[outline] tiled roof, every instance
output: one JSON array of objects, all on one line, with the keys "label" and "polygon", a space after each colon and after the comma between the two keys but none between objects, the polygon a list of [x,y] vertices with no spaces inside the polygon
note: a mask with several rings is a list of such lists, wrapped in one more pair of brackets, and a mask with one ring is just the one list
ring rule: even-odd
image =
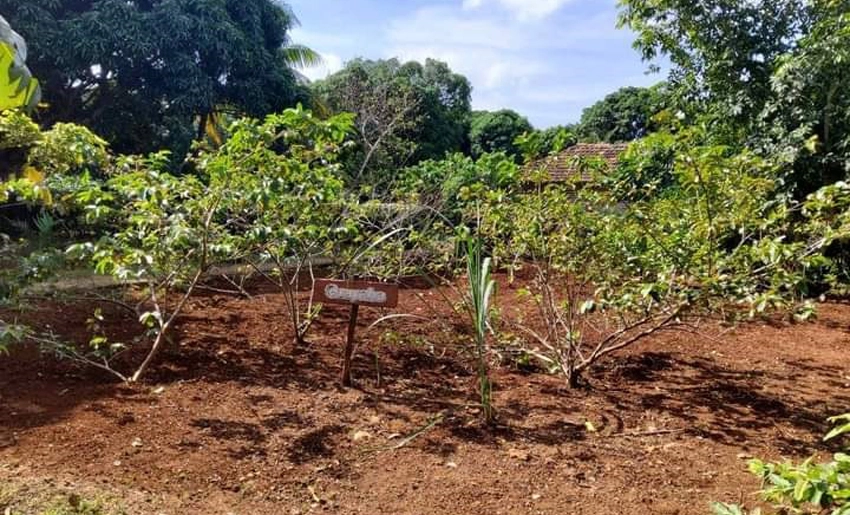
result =
[{"label": "tiled roof", "polygon": [[611,170],[617,166],[620,155],[628,148],[628,143],[579,143],[562,151],[561,153],[541,159],[532,163],[526,167],[526,174],[536,173],[542,169],[548,172],[549,180],[553,182],[560,182],[581,173],[581,181],[586,182],[591,181],[591,174],[581,165],[584,163],[591,164],[592,161],[599,159]]}]

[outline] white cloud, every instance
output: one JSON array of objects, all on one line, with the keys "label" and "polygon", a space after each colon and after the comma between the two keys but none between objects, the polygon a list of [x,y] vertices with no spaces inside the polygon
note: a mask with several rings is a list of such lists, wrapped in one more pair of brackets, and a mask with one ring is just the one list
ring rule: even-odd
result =
[{"label": "white cloud", "polygon": [[[447,62],[452,69],[466,76],[473,85],[473,102],[476,109],[497,109],[507,107],[530,110],[541,105],[576,106],[598,97],[598,91],[611,83],[606,69],[619,76],[615,63],[606,62],[605,47],[613,43],[621,43],[629,36],[615,29],[611,10],[580,16],[564,14],[553,20],[538,19],[523,24],[486,9],[472,12],[490,0],[464,0],[464,9],[441,6],[425,7],[391,22],[387,31],[388,45],[385,56],[424,62],[429,57]],[[547,2],[522,2],[514,0],[497,0],[507,6],[522,6],[529,12],[541,13],[567,2],[551,0]],[[574,118],[580,110],[571,106]]]},{"label": "white cloud", "polygon": [[463,0],[463,5],[464,9],[469,10],[479,9],[487,3],[494,1],[522,21],[526,21],[543,19],[556,12],[573,0]]},{"label": "white cloud", "polygon": [[323,61],[321,65],[303,69],[298,71],[310,80],[313,81],[322,79],[333,73],[342,69],[344,62],[343,58],[338,54],[324,49],[343,47],[353,45],[354,42],[352,38],[344,36],[313,31],[308,31],[301,28],[296,28],[290,34],[292,41],[304,45],[314,50],[320,54]]},{"label": "white cloud", "polygon": [[482,95],[497,89],[514,89],[528,85],[535,77],[546,73],[546,61],[534,51],[533,28],[525,25],[507,24],[498,18],[475,15],[446,7],[430,7],[418,10],[409,17],[395,20],[390,24],[387,35],[390,44],[386,52],[387,57],[398,57],[403,60],[413,60],[424,62],[428,57],[447,62],[453,70],[466,76],[475,88],[476,108]]},{"label": "white cloud", "polygon": [[[293,40],[315,49],[325,57],[325,65],[304,71],[314,81],[340,69],[345,61],[361,56],[373,59],[395,57],[423,62],[430,57],[447,62],[453,70],[466,76],[473,86],[473,105],[475,109],[513,108],[541,127],[577,121],[583,108],[620,86],[649,84],[659,79],[642,76],[645,67],[630,47],[633,35],[615,29],[616,15],[615,0],[420,0],[416,2],[386,2],[375,0],[350,0],[345,3],[334,0],[292,0],[302,4],[300,12],[313,13],[316,21],[311,23],[305,14],[305,28],[292,32]],[[343,4],[351,7],[347,11],[338,7]]]},{"label": "white cloud", "polygon": [[321,65],[299,70],[302,74],[312,81],[323,79],[339,70],[343,68],[343,59],[338,55],[331,53],[325,53],[319,52],[323,61]]},{"label": "white cloud", "polygon": [[515,88],[527,85],[537,76],[546,73],[545,62],[534,60],[522,55],[484,47],[455,48],[438,44],[430,45],[401,44],[391,48],[386,57],[397,57],[403,61],[416,61],[423,62],[430,57],[448,63],[453,70],[466,76],[474,87],[476,93],[483,91],[505,88]]},{"label": "white cloud", "polygon": [[519,32],[495,19],[487,17],[465,15],[457,10],[445,7],[428,7],[417,10],[410,16],[394,20],[390,23],[387,36],[392,44],[436,44],[449,47],[463,47],[474,46],[509,50],[526,44]]}]

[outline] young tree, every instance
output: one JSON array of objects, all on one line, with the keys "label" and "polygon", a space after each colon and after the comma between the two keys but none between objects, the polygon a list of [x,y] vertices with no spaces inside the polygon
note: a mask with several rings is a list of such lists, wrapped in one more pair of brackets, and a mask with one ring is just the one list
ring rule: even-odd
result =
[{"label": "young tree", "polygon": [[296,344],[302,344],[317,312],[310,297],[305,303],[299,296],[305,285],[312,288],[314,260],[328,259],[341,253],[341,247],[355,238],[360,230],[351,218],[337,157],[352,122],[351,115],[345,114],[322,121],[300,108],[267,117],[262,123],[252,120],[242,120],[231,126],[232,137],[219,149],[201,154],[198,169],[211,174],[226,174],[231,177],[228,185],[230,192],[222,202],[220,215],[228,220],[228,229],[236,235],[234,239],[235,256],[248,265],[251,274],[259,276],[279,288],[285,296]]},{"label": "young tree", "polygon": [[[665,195],[637,198],[625,205],[607,188],[577,183],[546,185],[519,195],[514,203],[492,203],[485,209],[483,229],[495,244],[494,257],[505,263],[522,263],[526,258],[535,278],[527,293],[538,308],[543,327],[530,327],[520,320],[517,324],[532,342],[523,349],[575,387],[582,375],[599,360],[661,331],[693,331],[702,319],[736,320],[787,306],[802,317],[810,313],[810,306],[803,302],[806,295],[806,271],[836,231],[837,219],[790,240],[787,236],[795,225],[789,212],[802,210],[774,200],[777,186],[774,167],[751,153],[734,154],[724,147],[694,146],[676,157],[673,173],[678,186]],[[833,201],[825,203],[836,208],[844,205]]]},{"label": "young tree", "polygon": [[[109,156],[107,173],[96,174],[93,167],[65,167],[69,163],[90,163],[81,156],[66,152],[56,154],[39,182],[26,178],[4,183],[1,192],[40,207],[73,225],[79,242],[65,249],[54,246],[23,256],[15,266],[3,270],[4,282],[16,286],[1,292],[6,300],[19,299],[27,282],[44,281],[47,271],[59,272],[65,265],[82,264],[98,274],[112,275],[124,289],[124,296],[99,299],[121,307],[141,323],[143,332],[135,341],[114,342],[98,331],[100,314],[93,315],[93,334],[88,346],[64,342],[46,328],[22,328],[0,321],[0,338],[31,341],[72,360],[103,369],[128,382],[140,382],[168,341],[189,299],[218,266],[240,262],[272,264],[271,268],[256,267],[288,292],[297,287],[289,279],[294,268],[322,249],[335,233],[344,236],[353,229],[347,226],[336,198],[342,188],[334,162],[352,121],[345,115],[322,122],[300,108],[267,117],[264,121],[242,120],[230,128],[231,138],[219,149],[201,152],[197,159],[198,176],[177,177],[167,171],[168,156],[164,152],[146,157]],[[296,339],[303,337],[304,329],[297,303],[290,302]],[[41,152],[43,143],[29,151],[30,164],[54,154]],[[134,348],[144,352],[139,362],[127,362]],[[76,130],[78,137],[89,132]]]},{"label": "young tree", "polygon": [[[417,62],[400,63],[397,59],[373,61],[359,59],[349,62],[343,70],[313,85],[316,95],[334,112],[354,112],[357,116],[355,125],[359,150],[350,166],[350,173],[358,182],[375,185],[380,190],[392,182],[394,172],[404,166],[428,159],[441,159],[448,153],[466,150],[470,111],[471,86],[466,78],[451,71],[445,63],[430,59],[423,65]],[[360,179],[367,172],[371,180]]]}]

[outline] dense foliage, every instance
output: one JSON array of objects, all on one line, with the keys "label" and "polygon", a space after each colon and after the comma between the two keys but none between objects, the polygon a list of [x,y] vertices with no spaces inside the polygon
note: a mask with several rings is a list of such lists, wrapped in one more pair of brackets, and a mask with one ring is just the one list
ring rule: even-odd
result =
[{"label": "dense foliage", "polygon": [[850,177],[850,94],[841,85],[850,80],[850,6],[843,2],[819,2],[818,17],[807,34],[798,41],[795,51],[778,58],[771,84],[771,94],[758,120],[760,139],[757,143],[765,152],[778,157],[788,164],[787,181],[796,186],[800,195],[808,194],[821,186]]},{"label": "dense foliage", "polygon": [[287,51],[289,33],[296,21],[288,8],[272,0],[168,1],[125,2],[116,0],[32,1],[2,0],[0,10],[30,43],[30,68],[43,84],[47,109],[41,117],[47,123],[71,121],[89,127],[110,142],[118,152],[144,152],[168,149],[180,159],[211,115],[221,109],[258,116],[288,108],[306,96],[290,66],[294,52]]},{"label": "dense foliage", "polygon": [[356,115],[355,127],[357,150],[348,167],[348,174],[359,184],[368,184],[381,188],[392,181],[394,172],[404,166],[428,159],[441,159],[448,153],[466,150],[469,126],[471,86],[466,78],[451,71],[445,63],[430,59],[423,65],[416,62],[401,63],[396,59],[373,61],[358,59],[348,63],[344,69],[313,85],[313,90],[321,102],[333,112],[351,112]]},{"label": "dense foliage", "polygon": [[584,140],[611,142],[626,142],[639,139],[655,129],[653,117],[666,107],[666,84],[660,84],[649,88],[626,87],[614,92],[598,102],[584,110],[579,127],[579,134]]},{"label": "dense foliage", "polygon": [[473,157],[479,157],[488,153],[501,152],[519,158],[521,153],[515,142],[517,138],[533,130],[532,126],[526,118],[512,110],[505,109],[498,111],[478,111],[473,113],[470,132],[470,138],[471,150]]},{"label": "dense foliage", "polygon": [[402,171],[393,194],[400,199],[427,205],[437,210],[454,224],[460,224],[469,217],[468,211],[477,201],[492,197],[506,201],[505,195],[515,190],[522,180],[521,170],[512,157],[502,153],[484,154],[477,160],[458,153],[439,161],[426,161]]},{"label": "dense foliage", "polygon": [[751,121],[761,110],[768,97],[775,60],[793,49],[795,38],[809,23],[809,3],[805,0],[758,0],[743,2],[736,0],[712,0],[697,2],[686,0],[620,0],[620,24],[637,32],[635,46],[648,61],[667,55],[673,66],[669,80],[675,94],[685,103],[694,102],[693,108],[702,109],[709,105],[738,121]]},{"label": "dense foliage", "polygon": [[711,136],[716,142],[741,148],[749,147],[786,165],[780,172],[785,182],[783,189],[794,192],[799,199],[823,186],[847,177],[850,172],[847,157],[849,99],[839,84],[846,80],[850,64],[847,58],[848,16],[850,5],[844,0],[794,0],[742,2],[723,0],[705,2],[621,0],[621,24],[629,26],[639,34],[635,44],[648,60],[667,55],[673,64],[670,79],[673,104],[692,120],[706,121],[714,126]]},{"label": "dense foliage", "polygon": [[536,160],[559,153],[566,148],[575,145],[578,141],[578,127],[574,125],[568,126],[556,126],[541,130],[534,130],[517,137],[514,143],[521,151],[524,162],[529,163]]}]

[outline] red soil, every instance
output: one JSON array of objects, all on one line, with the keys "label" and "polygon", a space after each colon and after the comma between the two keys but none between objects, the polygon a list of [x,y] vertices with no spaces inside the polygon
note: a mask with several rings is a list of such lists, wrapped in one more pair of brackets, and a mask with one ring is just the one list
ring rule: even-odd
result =
[{"label": "red soil", "polygon": [[[327,307],[313,329],[309,348],[294,348],[281,295],[263,294],[248,300],[215,295],[193,300],[177,331],[179,344],[161,357],[144,386],[126,387],[99,373],[21,352],[0,360],[0,485],[12,479],[99,490],[121,498],[127,513],[218,513],[275,514],[325,512],[347,514],[706,514],[711,500],[750,502],[759,482],[746,472],[745,456],[798,458],[832,449],[819,442],[828,416],[850,410],[850,305],[822,304],[819,322],[811,324],[754,323],[711,341],[683,333],[658,336],[600,364],[582,389],[568,390],[561,379],[505,366],[495,373],[495,399],[501,424],[493,430],[480,427],[475,409],[475,379],[468,359],[460,350],[463,326],[435,291],[405,290],[397,311],[430,317],[432,321],[396,320],[365,332],[380,313],[363,308],[359,327],[361,344],[354,365],[356,388],[345,390],[336,384],[348,310]],[[94,306],[46,304],[19,316],[23,319],[49,320],[57,333],[86,342],[85,322]],[[105,305],[106,314],[119,318],[108,327],[112,338],[131,338],[134,322]],[[519,309],[511,288],[499,294],[504,308]]]}]

